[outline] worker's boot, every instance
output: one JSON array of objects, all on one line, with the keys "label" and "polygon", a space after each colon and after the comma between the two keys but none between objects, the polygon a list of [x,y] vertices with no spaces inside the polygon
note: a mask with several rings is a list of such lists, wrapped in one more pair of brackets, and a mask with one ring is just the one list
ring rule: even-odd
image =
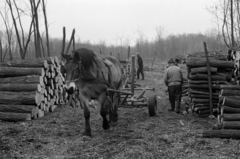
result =
[{"label": "worker's boot", "polygon": [[175,111],[176,113],[180,113],[180,102],[179,101],[175,101]]},{"label": "worker's boot", "polygon": [[172,108],[167,110],[173,112],[175,109],[175,102],[170,102],[171,106],[171,107]]}]

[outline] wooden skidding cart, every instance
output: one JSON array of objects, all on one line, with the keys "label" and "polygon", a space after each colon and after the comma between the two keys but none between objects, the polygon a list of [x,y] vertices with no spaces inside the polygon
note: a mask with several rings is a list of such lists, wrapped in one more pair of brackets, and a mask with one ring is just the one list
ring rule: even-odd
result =
[{"label": "wooden skidding cart", "polygon": [[[151,90],[151,91],[155,91],[155,88],[151,88],[145,87],[147,88],[142,88],[138,87],[141,86],[135,82],[135,57],[133,54],[132,58],[132,62],[131,64],[127,61],[120,61],[123,67],[124,76],[123,85],[121,90],[118,90],[108,89],[109,92],[114,92],[117,94],[118,102],[118,107],[123,107],[130,108],[134,107],[139,108],[144,107],[148,107],[149,115],[150,116],[154,116],[156,115],[157,105],[157,96],[155,95],[148,97],[145,96],[146,91]],[[136,96],[135,91],[141,91],[141,93],[137,95]]]}]

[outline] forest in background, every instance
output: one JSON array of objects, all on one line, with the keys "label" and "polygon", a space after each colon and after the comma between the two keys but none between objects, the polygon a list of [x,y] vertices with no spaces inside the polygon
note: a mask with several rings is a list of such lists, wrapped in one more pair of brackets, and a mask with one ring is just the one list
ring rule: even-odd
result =
[{"label": "forest in background", "polygon": [[[47,18],[47,13],[46,0],[28,1],[17,1],[6,0],[5,9],[0,11],[1,17],[4,23],[0,29],[0,61],[35,58],[51,56],[56,56],[60,57],[62,53],[66,53],[63,49],[63,42],[67,46],[70,40],[63,41],[63,39],[51,37],[51,33],[48,33],[49,24]],[[130,55],[139,52],[144,59],[152,59],[156,54],[156,58],[160,60],[165,60],[171,57],[184,57],[188,54],[196,52],[204,52],[203,42],[206,42],[209,51],[217,51],[222,50],[222,52],[227,54],[227,49],[230,47],[239,46],[239,39],[240,31],[239,20],[240,22],[239,1],[225,0],[209,8],[209,13],[213,15],[216,22],[216,27],[212,29],[208,30],[204,33],[191,34],[165,35],[165,28],[158,26],[155,28],[156,32],[155,38],[150,40],[148,38],[142,31],[138,31],[138,36],[135,40],[135,45],[130,47]],[[101,41],[97,44],[89,41],[82,41],[79,39],[74,40],[74,46],[70,44],[68,53],[75,49],[84,47],[91,49],[95,52],[107,55],[111,54],[117,57],[121,60],[126,60],[129,46],[128,41],[121,38],[121,45],[107,45],[105,41]],[[24,16],[29,18],[30,21],[28,30],[23,28],[22,19]],[[39,25],[39,23],[43,23],[45,25]],[[39,30],[45,30],[42,32]]]}]

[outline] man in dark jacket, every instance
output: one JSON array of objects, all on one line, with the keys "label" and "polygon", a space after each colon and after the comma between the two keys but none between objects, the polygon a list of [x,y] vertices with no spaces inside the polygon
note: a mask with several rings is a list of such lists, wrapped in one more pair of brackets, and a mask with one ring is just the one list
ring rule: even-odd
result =
[{"label": "man in dark jacket", "polygon": [[139,79],[139,75],[141,74],[143,81],[144,79],[144,74],[143,65],[143,61],[139,53],[137,51],[137,62],[138,66],[137,73],[137,79]]},{"label": "man in dark jacket", "polygon": [[171,109],[168,110],[170,111],[174,111],[174,109],[176,113],[180,113],[181,99],[182,93],[182,89],[183,77],[182,73],[181,68],[175,65],[175,62],[171,57],[168,62],[169,66],[165,71],[164,76],[164,82],[168,88],[169,98],[170,103],[171,105]]}]

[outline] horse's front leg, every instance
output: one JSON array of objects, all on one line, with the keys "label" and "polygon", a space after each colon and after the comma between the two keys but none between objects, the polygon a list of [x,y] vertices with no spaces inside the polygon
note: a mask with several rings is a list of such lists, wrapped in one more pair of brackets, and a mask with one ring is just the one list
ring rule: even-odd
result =
[{"label": "horse's front leg", "polygon": [[85,130],[83,134],[83,135],[90,136],[91,136],[91,132],[90,121],[90,116],[89,103],[89,99],[82,97],[80,100],[81,103],[84,109],[85,126]]},{"label": "horse's front leg", "polygon": [[119,99],[117,94],[113,94],[112,97],[111,107],[110,116],[110,120],[111,126],[116,126],[118,123],[118,103]]},{"label": "horse's front leg", "polygon": [[103,129],[107,130],[105,129],[109,129],[110,126],[106,116],[107,116],[107,112],[108,114],[107,110],[106,106],[107,108],[106,102],[108,102],[107,97],[105,92],[103,93],[99,96],[99,100],[101,105],[100,115],[102,116],[103,120],[103,121],[102,125]]}]

